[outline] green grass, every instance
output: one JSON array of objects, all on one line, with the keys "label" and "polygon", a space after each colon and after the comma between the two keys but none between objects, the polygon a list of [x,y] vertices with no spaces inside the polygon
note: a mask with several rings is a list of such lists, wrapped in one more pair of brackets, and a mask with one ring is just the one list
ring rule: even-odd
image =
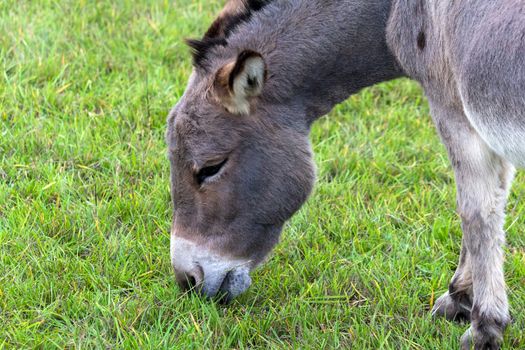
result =
[{"label": "green grass", "polygon": [[[181,39],[202,34],[220,7],[219,1],[161,0],[93,1],[5,0],[0,3],[0,321],[0,348],[240,348],[454,349],[467,326],[431,319],[429,312],[435,298],[445,290],[458,260],[461,232],[455,209],[455,187],[444,149],[435,134],[421,90],[412,81],[400,80],[372,87],[355,96],[317,122],[311,134],[320,178],[311,199],[286,227],[282,239],[266,265],[254,272],[252,288],[227,308],[178,291],[169,264],[169,229],[170,225],[169,172],[164,135],[166,114],[183,92],[191,68],[189,54]],[[525,349],[525,303],[525,176],[518,174],[509,205],[506,273],[514,322],[506,333],[505,348]]]}]

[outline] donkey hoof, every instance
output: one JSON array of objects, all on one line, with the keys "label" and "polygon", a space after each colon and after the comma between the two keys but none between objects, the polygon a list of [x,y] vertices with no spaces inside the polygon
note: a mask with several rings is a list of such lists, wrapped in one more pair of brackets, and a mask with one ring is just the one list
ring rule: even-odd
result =
[{"label": "donkey hoof", "polygon": [[501,346],[503,338],[501,332],[495,332],[487,330],[475,330],[472,325],[463,335],[460,342],[461,344],[461,350],[497,350],[501,349]]},{"label": "donkey hoof", "polygon": [[436,300],[436,301],[434,306],[432,310],[432,315],[435,317],[444,317],[448,320],[461,322],[466,321],[470,321],[470,317],[471,303],[469,297],[465,294],[455,298],[452,298],[448,291]]},{"label": "donkey hoof", "polygon": [[469,328],[462,336],[460,340],[460,349],[463,350],[471,350],[472,342],[472,330],[470,326]]}]

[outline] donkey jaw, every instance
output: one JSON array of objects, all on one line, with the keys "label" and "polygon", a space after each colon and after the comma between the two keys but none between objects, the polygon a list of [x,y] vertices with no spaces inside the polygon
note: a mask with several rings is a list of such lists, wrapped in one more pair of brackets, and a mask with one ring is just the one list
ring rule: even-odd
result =
[{"label": "donkey jaw", "polygon": [[171,236],[171,260],[178,284],[184,289],[194,289],[198,291],[206,297],[212,297],[219,296],[222,301],[228,302],[247,290],[251,284],[251,279],[249,274],[251,269],[251,261],[222,256],[187,239],[179,237],[172,233]]}]

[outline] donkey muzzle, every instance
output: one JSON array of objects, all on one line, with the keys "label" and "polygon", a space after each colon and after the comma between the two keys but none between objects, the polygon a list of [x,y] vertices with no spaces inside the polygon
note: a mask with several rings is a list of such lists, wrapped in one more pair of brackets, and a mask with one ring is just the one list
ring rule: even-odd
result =
[{"label": "donkey muzzle", "polygon": [[193,242],[183,238],[178,237],[172,233],[171,238],[171,259],[177,283],[184,290],[191,290],[196,291],[209,298],[215,297],[219,297],[221,301],[226,302],[230,301],[248,289],[251,283],[250,273],[250,262],[238,259],[221,256],[204,247],[200,247]]}]

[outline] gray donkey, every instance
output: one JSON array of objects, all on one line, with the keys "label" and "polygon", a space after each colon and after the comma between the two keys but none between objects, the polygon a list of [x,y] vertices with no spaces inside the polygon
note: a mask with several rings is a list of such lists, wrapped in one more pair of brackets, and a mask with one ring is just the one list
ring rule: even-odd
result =
[{"label": "gray donkey", "polygon": [[250,286],[249,272],[261,263],[278,240],[283,225],[305,202],[313,186],[315,173],[308,136],[312,123],[350,95],[367,86],[401,76],[408,76],[421,83],[429,100],[432,116],[455,170],[458,209],[462,222],[463,238],[459,264],[446,293],[437,300],[432,313],[450,318],[471,320],[471,327],[461,339],[462,349],[499,349],[503,333],[510,320],[503,270],[504,220],[505,203],[516,166],[525,166],[525,2],[518,0],[334,0],[290,1],[233,0],[228,3],[202,39],[188,41],[194,52],[194,68],[185,93],[169,115],[167,137],[171,167],[171,184],[174,213],[171,235],[171,255],[177,281],[183,288],[194,287],[207,296],[224,295],[228,301],[244,291]]}]

